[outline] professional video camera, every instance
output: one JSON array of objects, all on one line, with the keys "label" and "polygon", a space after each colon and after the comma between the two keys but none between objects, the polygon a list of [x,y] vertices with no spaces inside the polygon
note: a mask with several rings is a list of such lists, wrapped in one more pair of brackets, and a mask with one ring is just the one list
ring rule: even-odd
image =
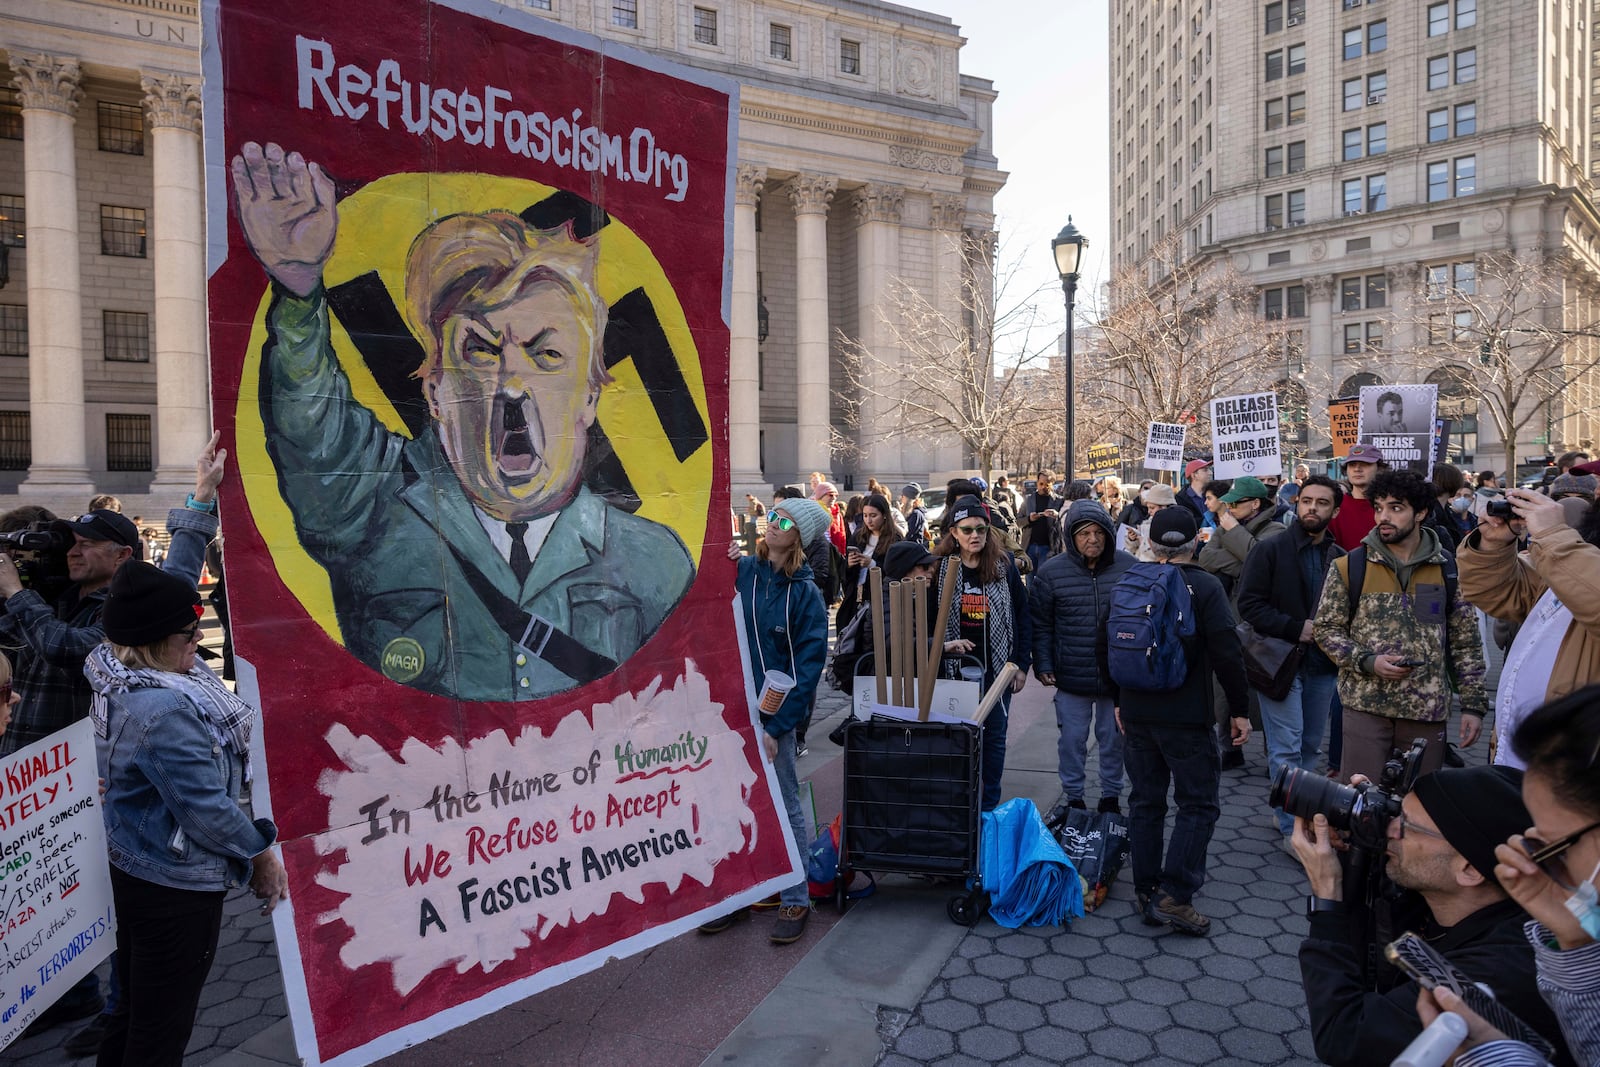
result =
[{"label": "professional video camera", "polygon": [[1347,832],[1351,846],[1379,854],[1386,852],[1386,834],[1388,823],[1401,811],[1401,800],[1412,788],[1419,773],[1425,742],[1419,738],[1403,757],[1397,753],[1387,762],[1377,785],[1365,781],[1348,787],[1314,772],[1282,764],[1272,779],[1269,802],[1292,815],[1310,820],[1314,814],[1323,814],[1332,828]]},{"label": "professional video camera", "polygon": [[70,526],[62,520],[34,522],[23,529],[0,534],[0,551],[9,553],[15,562],[19,578],[24,587],[39,593],[47,603],[52,603],[72,584],[68,573],[66,555],[75,542]]}]

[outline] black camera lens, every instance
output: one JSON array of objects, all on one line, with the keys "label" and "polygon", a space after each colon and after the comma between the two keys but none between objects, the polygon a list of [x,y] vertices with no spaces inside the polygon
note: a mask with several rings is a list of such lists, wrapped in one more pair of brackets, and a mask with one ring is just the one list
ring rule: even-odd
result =
[{"label": "black camera lens", "polygon": [[1316,814],[1322,813],[1333,828],[1343,830],[1350,828],[1354,811],[1362,794],[1357,789],[1337,782],[1314,772],[1282,764],[1273,776],[1269,801],[1272,806],[1280,808],[1291,815],[1309,820]]},{"label": "black camera lens", "polygon": [[1510,501],[1503,498],[1489,500],[1486,506],[1486,515],[1506,520],[1511,520],[1517,517]]}]

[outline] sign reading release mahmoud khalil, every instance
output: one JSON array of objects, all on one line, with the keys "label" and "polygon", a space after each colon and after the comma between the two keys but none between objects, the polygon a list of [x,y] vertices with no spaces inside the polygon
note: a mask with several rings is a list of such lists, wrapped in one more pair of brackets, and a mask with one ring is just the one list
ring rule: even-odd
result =
[{"label": "sign reading release mahmoud khalil", "polygon": [[1215,476],[1220,479],[1230,479],[1246,475],[1255,477],[1282,472],[1279,433],[1279,411],[1275,392],[1268,391],[1213,399],[1210,404]]}]

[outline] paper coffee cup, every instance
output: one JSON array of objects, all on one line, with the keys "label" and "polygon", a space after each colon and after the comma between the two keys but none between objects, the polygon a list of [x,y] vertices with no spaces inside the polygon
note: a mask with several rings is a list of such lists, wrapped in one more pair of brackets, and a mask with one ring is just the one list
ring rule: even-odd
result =
[{"label": "paper coffee cup", "polygon": [[778,710],[787,694],[796,684],[795,679],[785,673],[770,669],[766,674],[758,702],[760,712],[767,714],[775,714]]},{"label": "paper coffee cup", "polygon": [[968,665],[960,668],[960,673],[962,680],[981,684],[984,676],[984,672],[982,668]]}]

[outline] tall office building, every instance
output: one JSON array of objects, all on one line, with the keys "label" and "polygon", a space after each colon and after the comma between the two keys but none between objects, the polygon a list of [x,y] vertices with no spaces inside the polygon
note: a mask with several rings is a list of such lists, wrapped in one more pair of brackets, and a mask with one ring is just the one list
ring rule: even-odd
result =
[{"label": "tall office building", "polygon": [[[856,457],[839,458],[829,445],[854,433],[834,392],[844,383],[841,331],[897,358],[879,312],[896,282],[907,281],[959,322],[961,280],[994,231],[993,199],[1004,183],[990,140],[993,83],[961,71],[962,35],[949,18],[879,0],[505,0],[509,7],[736,79],[741,85],[732,285],[730,444],[734,500],[820,469],[844,478],[874,474],[893,484],[966,464],[960,443],[933,433],[887,442],[867,441]],[[14,0],[0,16],[0,387],[0,512],[24,501],[76,513],[96,490],[120,494],[129,511],[158,516],[192,481],[192,465],[210,427],[206,381],[205,220],[201,174],[200,27],[197,0]]]},{"label": "tall office building", "polygon": [[[1187,0],[1151,6],[1113,0],[1110,20],[1113,254],[1115,266],[1136,263],[1167,234],[1180,233],[1189,254],[1223,257],[1258,286],[1262,316],[1284,319],[1288,340],[1284,365],[1259,384],[1279,383],[1287,410],[1298,386],[1311,404],[1309,452],[1327,455],[1321,394],[1349,395],[1361,384],[1430,380],[1441,385],[1441,414],[1453,417],[1452,454],[1476,468],[1496,468],[1506,454],[1492,423],[1461,383],[1485,374],[1481,363],[1446,342],[1449,329],[1429,329],[1430,300],[1450,291],[1486,294],[1495,283],[1484,268],[1494,253],[1540,251],[1564,264],[1563,306],[1546,324],[1571,328],[1600,322],[1600,227],[1591,175],[1599,160],[1591,62],[1600,61],[1595,10],[1588,3],[1487,0]],[[1596,441],[1597,375],[1591,375],[1532,417],[1517,436],[1520,457]],[[1592,361],[1594,340],[1572,339],[1566,359]]]}]

